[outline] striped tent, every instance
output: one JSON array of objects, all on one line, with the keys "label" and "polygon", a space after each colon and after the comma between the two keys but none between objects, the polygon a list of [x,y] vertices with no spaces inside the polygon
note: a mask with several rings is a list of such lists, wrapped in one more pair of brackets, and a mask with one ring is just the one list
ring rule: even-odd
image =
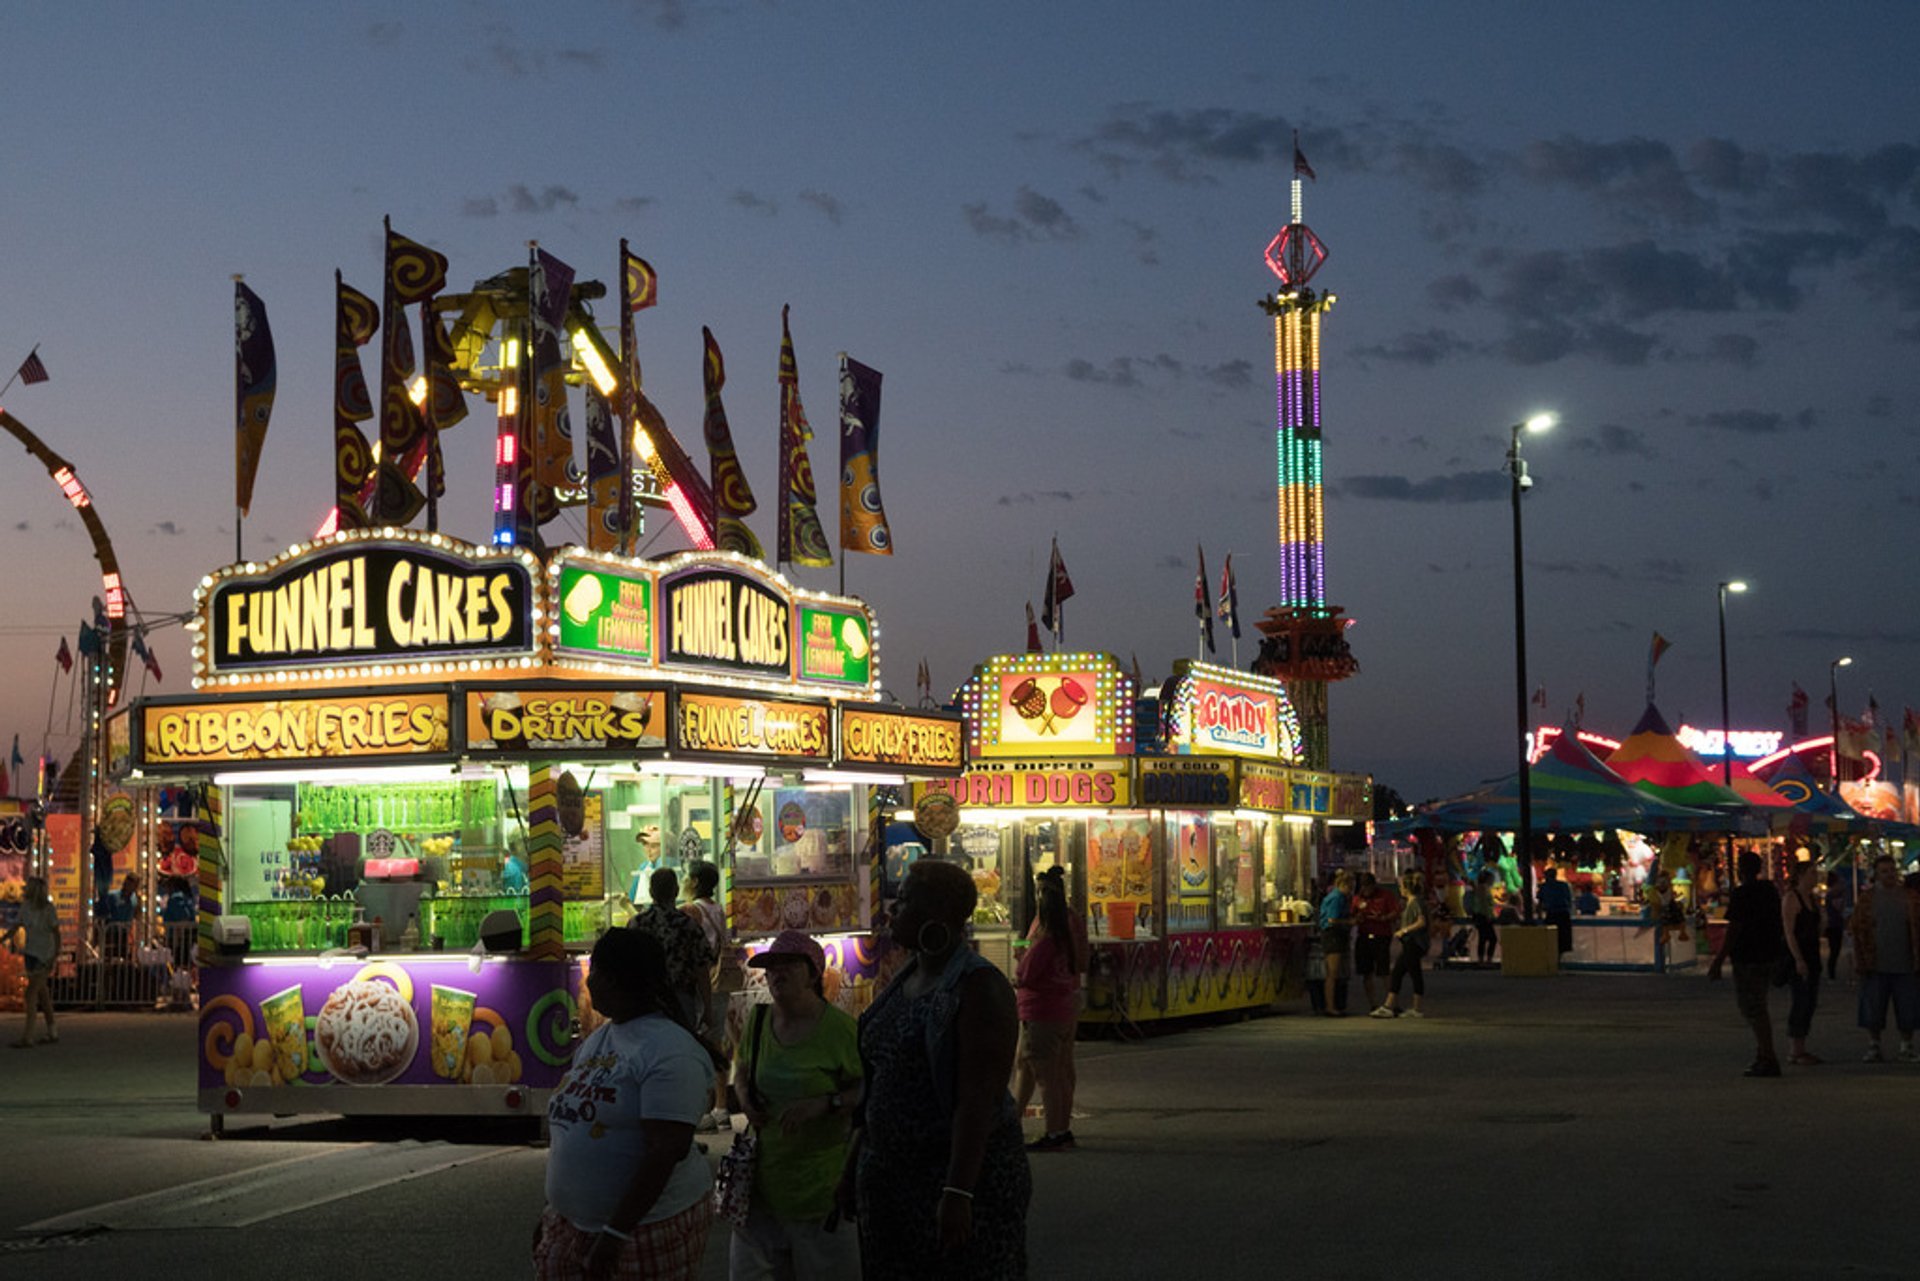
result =
[{"label": "striped tent", "polygon": [[[1743,815],[1754,809],[1771,810],[1788,808],[1790,803],[1749,777],[1749,795],[1721,784],[1713,771],[1678,740],[1655,706],[1650,704],[1632,733],[1606,757],[1607,766],[1640,790],[1674,804]],[[1742,776],[1748,773],[1742,768],[1735,767]]]}]

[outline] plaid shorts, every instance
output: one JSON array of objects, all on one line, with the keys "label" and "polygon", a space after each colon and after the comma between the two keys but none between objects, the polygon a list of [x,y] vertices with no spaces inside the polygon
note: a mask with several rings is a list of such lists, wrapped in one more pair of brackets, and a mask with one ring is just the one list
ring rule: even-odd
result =
[{"label": "plaid shorts", "polygon": [[[632,1242],[622,1242],[609,1277],[621,1281],[697,1281],[713,1216],[712,1196],[705,1195],[681,1213],[635,1228]],[[536,1277],[543,1281],[585,1281],[584,1261],[599,1234],[584,1232],[548,1206],[542,1213],[533,1250]]]}]

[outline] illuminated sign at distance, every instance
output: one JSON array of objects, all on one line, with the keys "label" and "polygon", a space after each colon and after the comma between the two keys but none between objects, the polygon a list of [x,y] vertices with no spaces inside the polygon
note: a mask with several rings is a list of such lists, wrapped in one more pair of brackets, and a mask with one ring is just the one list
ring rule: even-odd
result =
[{"label": "illuminated sign at distance", "polygon": [[141,767],[311,760],[338,757],[383,757],[446,752],[449,746],[449,700],[443,692],[252,700],[227,699],[199,704],[147,705],[142,711]]},{"label": "illuminated sign at distance", "polygon": [[840,711],[840,760],[904,768],[960,770],[965,764],[962,740],[963,726],[958,717],[940,717],[843,706]]},{"label": "illuminated sign at distance", "polygon": [[626,750],[665,746],[666,696],[664,690],[617,690],[569,689],[468,691],[467,700],[466,742],[470,751],[543,749],[590,750]]},{"label": "illuminated sign at distance", "polygon": [[799,610],[799,634],[797,648],[801,680],[864,686],[870,680],[872,652],[869,622],[863,613],[841,609],[802,605]]},{"label": "illuminated sign at distance", "polygon": [[792,679],[794,665],[791,649],[791,607],[787,599],[759,581],[731,569],[704,568],[664,578],[661,583],[662,649],[665,663]]},{"label": "illuminated sign at distance", "polygon": [[560,648],[590,653],[601,657],[651,663],[654,652],[653,627],[653,580],[647,576],[609,572],[567,563],[559,570],[557,606]]},{"label": "illuminated sign at distance", "polygon": [[830,758],[830,715],[827,706],[767,699],[751,699],[680,693],[673,712],[672,748],[679,751],[801,758],[825,760]]}]

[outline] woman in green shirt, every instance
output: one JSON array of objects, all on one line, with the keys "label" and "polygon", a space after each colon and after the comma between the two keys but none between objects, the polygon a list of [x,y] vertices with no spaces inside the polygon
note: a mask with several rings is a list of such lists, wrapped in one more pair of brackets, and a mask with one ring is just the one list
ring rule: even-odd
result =
[{"label": "woman in green shirt", "polygon": [[786,930],[747,964],[765,971],[772,1004],[753,1008],[742,1034],[734,1076],[738,1107],[759,1137],[748,1223],[734,1230],[729,1260],[732,1281],[779,1277],[810,1281],[855,1277],[860,1272],[858,1233],[832,1224],[835,1191],[846,1160],[851,1116],[862,1086],[856,1020],[825,1000],[822,979],[826,963],[821,945],[803,931]]}]

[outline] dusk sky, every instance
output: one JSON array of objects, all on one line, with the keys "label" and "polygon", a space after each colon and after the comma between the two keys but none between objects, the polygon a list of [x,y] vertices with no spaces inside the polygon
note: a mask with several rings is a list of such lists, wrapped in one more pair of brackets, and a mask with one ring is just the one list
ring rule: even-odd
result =
[{"label": "dusk sky", "polygon": [[[1304,213],[1331,253],[1314,284],[1337,293],[1323,348],[1328,597],[1348,610],[1361,673],[1332,694],[1333,761],[1417,798],[1461,792],[1515,764],[1511,528],[1503,460],[1509,425],[1546,408],[1562,423],[1525,446],[1536,484],[1526,503],[1530,668],[1556,720],[1584,693],[1588,727],[1622,738],[1642,712],[1648,639],[1666,635],[1658,699],[1670,721],[1718,724],[1717,582],[1752,581],[1728,609],[1734,727],[1783,729],[1792,681],[1811,693],[1817,723],[1836,656],[1843,712],[1920,702],[1915,568],[1903,568],[1920,514],[1920,80],[1920,10],[1891,4],[1327,5],[976,0],[966,5],[669,0],[521,5],[472,1],[405,5],[110,4],[14,6],[3,22],[0,379],[37,344],[52,381],[9,390],[0,403],[76,465],[115,541],[132,597],[149,620],[188,609],[196,580],[234,555],[232,274],[242,272],[271,314],[280,384],[244,548],[260,560],[311,534],[331,504],[333,271],[378,297],[381,218],[449,256],[453,290],[526,261],[528,239],[612,288],[622,236],[659,271],[661,304],[637,318],[648,391],[700,462],[701,325],[710,325],[728,360],[728,416],[772,546],[780,308],[789,303],[827,530],[834,531],[836,352],[884,371],[879,478],[898,554],[852,558],[846,583],[877,608],[887,685],[909,703],[922,656],[944,694],[989,654],[1020,648],[1055,534],[1078,592],[1065,609],[1067,647],[1108,650],[1156,679],[1195,648],[1195,544],[1215,576],[1231,551],[1249,620],[1276,599],[1273,327],[1256,302],[1276,286],[1260,255],[1287,217],[1292,130],[1315,171]],[[73,748],[54,652],[100,590],[84,531],[40,466],[0,449],[1,740],[35,751],[53,699],[53,751]],[[491,413],[450,430],[445,531],[481,542],[490,534]],[[153,634],[167,694],[190,688],[185,632]],[[657,513],[649,554],[685,545]],[[790,575],[831,591],[834,568]]]}]

